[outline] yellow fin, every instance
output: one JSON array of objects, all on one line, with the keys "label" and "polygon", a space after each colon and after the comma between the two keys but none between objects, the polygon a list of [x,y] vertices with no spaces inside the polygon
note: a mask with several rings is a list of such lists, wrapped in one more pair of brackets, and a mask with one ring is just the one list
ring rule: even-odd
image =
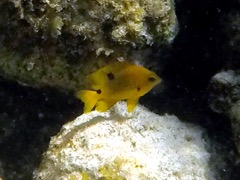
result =
[{"label": "yellow fin", "polygon": [[97,102],[99,97],[99,94],[95,91],[86,90],[82,90],[78,92],[77,92],[76,96],[84,103],[84,113],[88,113],[89,112],[93,109]]},{"label": "yellow fin", "polygon": [[96,106],[96,110],[102,112],[106,111],[114,105],[117,101],[105,101],[101,100],[103,101],[98,101]]},{"label": "yellow fin", "polygon": [[88,175],[84,170],[81,174],[82,176],[82,180],[89,180],[90,179]]},{"label": "yellow fin", "polygon": [[136,107],[139,97],[135,98],[127,99],[127,102],[128,112],[134,111],[132,110]]}]

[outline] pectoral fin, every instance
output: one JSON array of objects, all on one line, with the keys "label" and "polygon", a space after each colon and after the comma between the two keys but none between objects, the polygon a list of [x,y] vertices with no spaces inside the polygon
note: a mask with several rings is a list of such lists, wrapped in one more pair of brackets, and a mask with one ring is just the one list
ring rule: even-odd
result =
[{"label": "pectoral fin", "polygon": [[96,110],[102,112],[106,111],[112,107],[117,101],[110,101],[100,100],[102,101],[98,101],[96,105]]},{"label": "pectoral fin", "polygon": [[136,106],[139,98],[130,98],[132,99],[127,99],[127,104],[128,112],[134,111],[133,110]]}]

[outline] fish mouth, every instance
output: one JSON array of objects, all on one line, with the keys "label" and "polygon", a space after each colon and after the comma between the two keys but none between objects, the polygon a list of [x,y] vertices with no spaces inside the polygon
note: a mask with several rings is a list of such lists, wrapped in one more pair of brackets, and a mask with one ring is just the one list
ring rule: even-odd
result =
[{"label": "fish mouth", "polygon": [[156,83],[158,84],[162,82],[162,79],[159,77],[158,76]]},{"label": "fish mouth", "polygon": [[161,78],[156,74],[154,74],[154,75],[149,77],[148,80],[150,82],[154,84],[152,85],[156,85],[160,83],[161,82]]},{"label": "fish mouth", "polygon": [[158,76],[156,74],[155,79],[155,85],[156,85],[162,82],[162,79]]}]

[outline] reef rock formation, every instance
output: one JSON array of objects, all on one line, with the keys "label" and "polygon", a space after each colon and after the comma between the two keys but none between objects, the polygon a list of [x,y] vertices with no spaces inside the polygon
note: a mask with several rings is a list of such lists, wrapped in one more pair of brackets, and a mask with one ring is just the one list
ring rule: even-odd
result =
[{"label": "reef rock formation", "polygon": [[84,114],[68,124],[64,125],[60,133],[51,139],[50,145],[39,168],[34,174],[35,179],[40,180],[57,178],[64,179],[79,179],[89,177],[92,179],[104,178],[109,179],[143,179],[209,179],[214,178],[214,173],[209,164],[210,154],[206,148],[208,143],[208,139],[201,128],[191,124],[181,122],[174,116],[167,115],[161,116],[150,112],[142,106],[137,107],[132,114],[128,114],[124,103],[118,103],[114,108],[107,112],[101,113],[94,111],[88,114]]},{"label": "reef rock formation", "polygon": [[228,116],[231,120],[233,131],[235,135],[236,143],[239,153],[240,151],[240,71],[238,70],[227,70],[229,71],[224,71],[219,73],[214,76],[213,77],[210,86],[210,106],[214,111]]},{"label": "reef rock formation", "polygon": [[75,90],[80,88],[85,75],[111,60],[125,60],[134,59],[134,55],[141,54],[143,49],[147,49],[154,43],[160,44],[169,43],[175,36],[177,23],[174,8],[174,4],[172,0],[153,0],[149,1],[143,0],[106,0],[86,1],[78,0],[74,1],[62,0],[51,1],[47,0],[34,1],[16,0],[5,0],[0,2],[0,27],[1,31],[0,38],[0,70],[2,75],[28,85],[37,86],[55,86],[71,90]]}]

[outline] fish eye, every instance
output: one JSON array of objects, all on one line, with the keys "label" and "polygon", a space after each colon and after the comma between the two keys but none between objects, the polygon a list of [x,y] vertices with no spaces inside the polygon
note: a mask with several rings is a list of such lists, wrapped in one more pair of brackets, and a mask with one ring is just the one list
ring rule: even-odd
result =
[{"label": "fish eye", "polygon": [[111,72],[107,74],[107,76],[109,80],[113,80],[115,78],[113,72],[112,74]]},{"label": "fish eye", "polygon": [[147,79],[151,82],[155,82],[156,78],[155,77],[151,77]]},{"label": "fish eye", "polygon": [[99,88],[96,92],[99,94],[101,94],[101,90]]},{"label": "fish eye", "polygon": [[140,91],[142,89],[139,87],[138,86],[137,91]]}]

